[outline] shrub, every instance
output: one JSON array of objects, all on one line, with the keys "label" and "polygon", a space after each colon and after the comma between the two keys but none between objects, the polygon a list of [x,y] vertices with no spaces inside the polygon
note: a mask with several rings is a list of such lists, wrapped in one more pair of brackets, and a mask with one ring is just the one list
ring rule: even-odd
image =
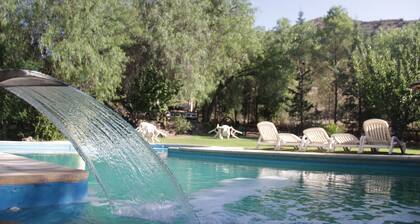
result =
[{"label": "shrub", "polygon": [[178,116],[174,118],[174,127],[177,134],[181,134],[186,133],[192,129],[192,126],[190,122],[184,118],[180,116]]},{"label": "shrub", "polygon": [[336,124],[332,123],[330,123],[324,126],[324,127],[327,133],[330,135],[337,133],[341,133],[344,132],[344,129],[340,126]]},{"label": "shrub", "polygon": [[56,127],[55,125],[50,122],[47,118],[41,115],[40,115],[36,117],[37,122],[35,126],[35,139],[39,141],[42,140],[46,141],[59,140],[64,140],[65,138],[61,133]]}]

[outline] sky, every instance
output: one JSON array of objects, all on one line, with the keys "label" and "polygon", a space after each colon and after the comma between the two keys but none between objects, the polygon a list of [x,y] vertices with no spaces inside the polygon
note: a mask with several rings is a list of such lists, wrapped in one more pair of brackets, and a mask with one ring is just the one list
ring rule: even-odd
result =
[{"label": "sky", "polygon": [[420,19],[420,0],[287,0],[250,0],[253,6],[256,10],[256,17],[255,26],[264,26],[267,30],[273,28],[276,24],[277,20],[283,17],[288,18],[291,22],[295,22],[299,11],[303,11],[305,20],[309,20],[326,15],[326,11],[333,6],[340,5],[346,9],[350,16],[354,19],[365,21],[368,21],[384,19],[400,19],[409,20]]}]

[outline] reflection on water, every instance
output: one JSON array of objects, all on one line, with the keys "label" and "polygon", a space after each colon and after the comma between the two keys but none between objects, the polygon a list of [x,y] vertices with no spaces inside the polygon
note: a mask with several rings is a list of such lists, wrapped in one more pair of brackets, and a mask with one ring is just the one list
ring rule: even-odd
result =
[{"label": "reflection on water", "polygon": [[[286,161],[274,162],[258,160],[245,160],[175,156],[170,155],[164,160],[189,196],[189,200],[202,223],[340,223],[370,223],[403,222],[407,223],[420,222],[420,175],[419,168],[383,165],[325,163],[306,161]],[[27,223],[49,223],[47,222],[33,222],[39,220],[66,220],[63,215],[72,213],[71,223],[150,223],[150,221],[126,218],[112,215],[108,209],[107,202],[95,192],[100,190],[93,179],[89,181],[89,203],[84,205],[73,205],[69,207],[51,208],[46,210],[58,215],[53,216],[42,213],[40,209],[35,210],[34,214],[24,210],[19,216],[21,221],[25,216]],[[149,214],[153,215],[154,205],[149,204],[142,207],[132,206],[126,206],[122,204],[118,212],[135,213],[150,209]],[[31,156],[32,158],[52,161],[65,165],[61,159],[51,159],[55,156]],[[156,211],[164,211],[170,215],[171,205],[164,205]],[[0,220],[5,215],[0,213]]]},{"label": "reflection on water", "polygon": [[276,223],[280,221],[284,222],[337,223],[382,223],[387,221],[392,222],[420,222],[420,176],[418,170],[410,168],[382,165],[338,164],[303,161],[268,163],[264,161],[246,161],[193,158],[186,159],[176,156],[166,161],[187,192],[190,192],[191,203],[197,211],[200,218],[204,223]]}]

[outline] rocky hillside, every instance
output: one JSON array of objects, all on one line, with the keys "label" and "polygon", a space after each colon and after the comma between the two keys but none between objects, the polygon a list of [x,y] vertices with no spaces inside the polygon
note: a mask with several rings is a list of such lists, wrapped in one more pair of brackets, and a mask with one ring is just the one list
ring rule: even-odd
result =
[{"label": "rocky hillside", "polygon": [[[354,22],[358,23],[360,26],[362,30],[364,30],[369,33],[375,33],[381,30],[386,30],[391,29],[400,28],[409,24],[414,23],[420,20],[413,20],[393,19],[388,19],[390,20],[386,20],[366,21],[361,21],[355,20]],[[314,19],[310,21],[313,22],[320,27],[324,26],[323,25],[323,19],[322,17]]]}]

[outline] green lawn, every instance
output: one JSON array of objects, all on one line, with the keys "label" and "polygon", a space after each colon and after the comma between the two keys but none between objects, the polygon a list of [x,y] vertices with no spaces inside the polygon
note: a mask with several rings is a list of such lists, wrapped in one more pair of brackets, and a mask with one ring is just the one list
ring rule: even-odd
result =
[{"label": "green lawn", "polygon": [[[161,143],[174,144],[194,145],[201,146],[213,146],[236,147],[242,147],[251,149],[255,149],[257,140],[256,138],[247,138],[241,137],[240,139],[236,139],[232,138],[228,140],[226,139],[221,140],[212,136],[185,135],[178,135],[176,136],[170,136],[166,138],[161,139]],[[409,154],[416,154],[420,155],[420,148],[412,149],[414,148],[410,148],[405,151]],[[344,153],[343,148],[336,148],[336,153]],[[262,149],[267,150],[273,150],[273,147],[267,146],[263,146]],[[387,153],[389,150],[382,148],[384,149],[380,149],[380,153]],[[400,152],[399,148],[394,149],[394,153],[399,154]],[[319,151],[315,148],[309,148],[308,151]],[[293,151],[293,148],[281,149],[284,150]],[[356,153],[356,149],[354,147],[351,153]],[[370,150],[365,150],[365,153],[370,153]]]}]

